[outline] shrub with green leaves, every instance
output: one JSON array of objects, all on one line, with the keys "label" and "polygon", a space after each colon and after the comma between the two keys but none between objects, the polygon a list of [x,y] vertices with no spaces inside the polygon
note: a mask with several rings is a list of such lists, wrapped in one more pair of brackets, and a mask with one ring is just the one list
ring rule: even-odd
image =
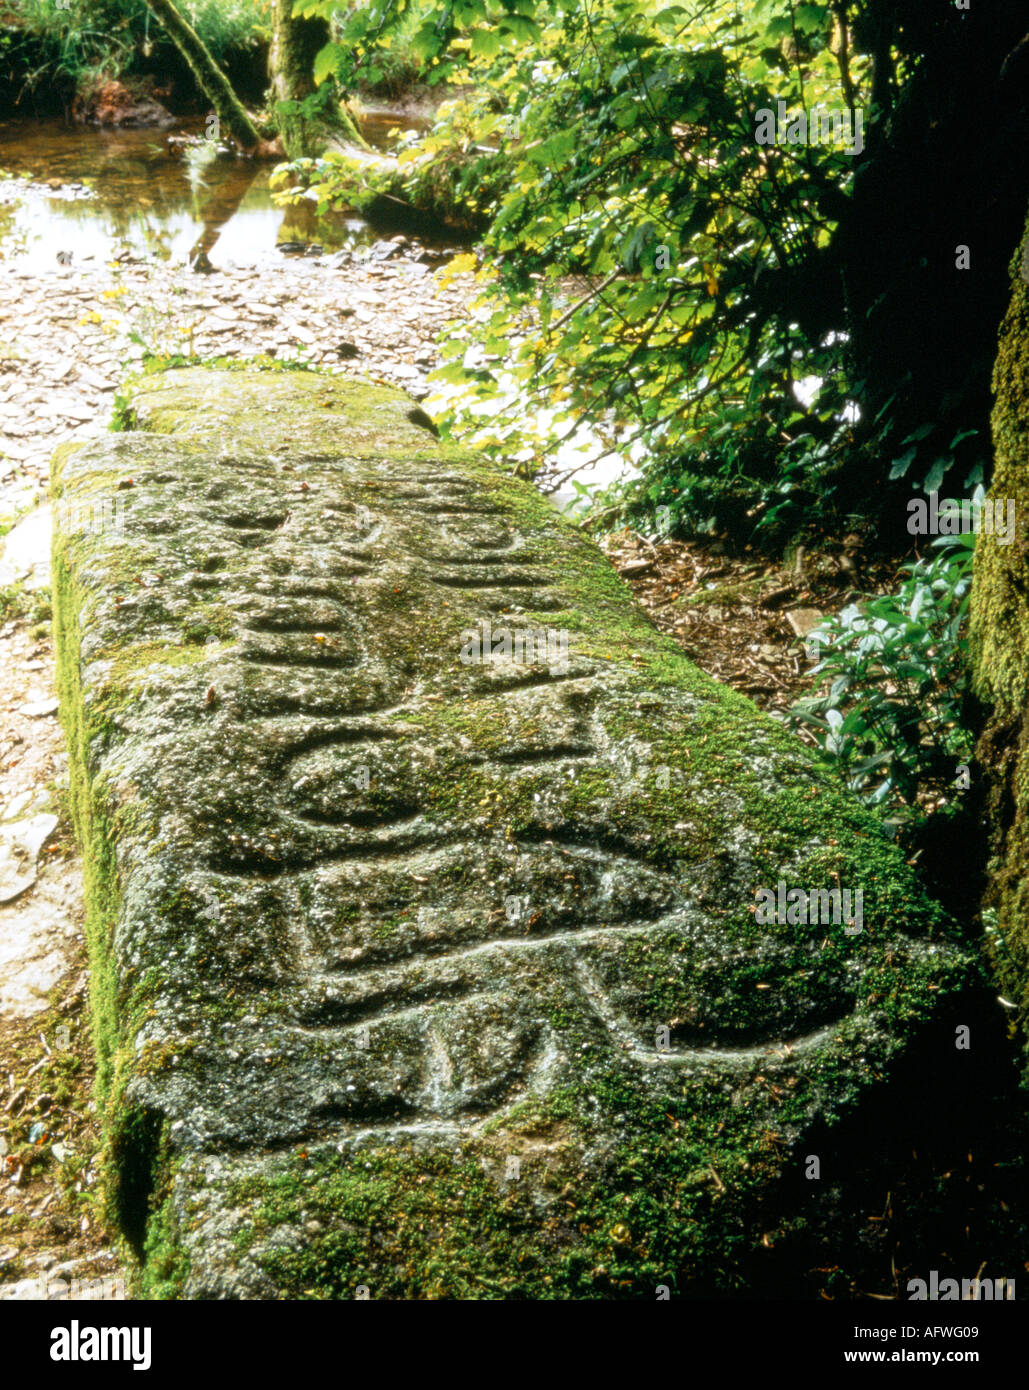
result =
[{"label": "shrub with green leaves", "polygon": [[971,757],[973,735],[961,722],[967,655],[966,629],[975,537],[974,533],[938,537],[932,544],[937,553],[902,567],[904,576],[897,592],[847,607],[811,634],[822,654],[812,672],[822,688],[819,694],[795,702],[792,723],[809,727],[850,785],[873,804],[884,806],[899,820],[910,819],[930,797],[940,798],[955,784],[956,766]]},{"label": "shrub with green leaves", "polygon": [[313,204],[319,215],[345,206],[373,213],[384,200],[464,231],[482,230],[487,221],[485,212],[499,196],[509,171],[508,160],[500,150],[485,149],[478,143],[488,137],[490,129],[470,103],[457,99],[442,102],[426,135],[398,131],[396,163],[370,161],[363,156],[331,151],[319,158],[299,158],[279,167],[272,179],[275,198],[280,205]]},{"label": "shrub with green leaves", "polygon": [[[420,0],[369,0],[340,14],[338,0],[298,0],[301,12],[335,18],[337,28],[319,61],[348,90],[390,54],[400,32],[428,78],[470,84],[468,138],[412,153],[411,172],[435,157],[460,198],[477,177],[466,165],[493,159],[473,196],[491,222],[482,242],[482,298],[446,342],[434,414],[441,426],[509,459],[551,459],[581,426],[598,438],[597,458],[616,452],[647,476],[625,500],[644,520],[670,507],[685,528],[710,529],[739,514],[775,545],[853,513],[883,521],[897,515],[911,488],[972,487],[989,473],[983,364],[955,383],[954,352],[931,354],[909,336],[928,305],[955,302],[944,323],[972,322],[992,342],[996,320],[977,295],[962,297],[949,256],[927,255],[924,235],[892,223],[888,210],[916,185],[940,112],[923,72],[996,71],[1025,28],[1015,0],[1004,0],[992,26],[922,0],[866,0],[856,5],[796,0],[590,0],[468,0],[442,7]],[[818,112],[864,119],[862,143],[808,136]],[[790,134],[758,139],[760,123],[780,109],[790,115]],[[727,417],[746,414],[749,437],[737,441]],[[947,186],[949,162],[938,155],[934,187]],[[878,234],[889,237],[890,256],[868,253]],[[964,62],[974,40],[992,52]],[[891,347],[903,340],[910,360],[895,361]]]},{"label": "shrub with green leaves", "polygon": [[760,384],[754,382],[752,399],[714,403],[699,417],[692,439],[681,452],[654,455],[640,474],[588,494],[588,523],[602,530],[627,525],[646,533],[654,530],[654,517],[662,518],[661,535],[719,535],[738,547],[758,542],[765,551],[781,550],[800,537],[821,535],[852,524],[851,516],[860,510],[856,499],[849,495],[841,471],[850,429],[844,420],[819,433],[799,428],[788,435],[784,414],[759,401]]},{"label": "shrub with green leaves", "polygon": [[[771,472],[784,443],[814,430],[831,431],[840,402],[823,399],[808,409],[791,388],[796,377],[818,377],[831,395],[842,370],[843,342],[786,315],[766,292],[770,276],[791,274],[826,243],[854,162],[831,144],[770,152],[754,140],[754,112],[782,98],[796,105],[837,99],[839,72],[827,43],[820,6],[793,62],[770,50],[762,18],[742,17],[726,5],[654,9],[608,0],[588,13],[569,8],[548,28],[545,48],[499,58],[487,81],[491,97],[505,112],[510,170],[487,237],[486,303],[445,349],[450,360],[436,378],[458,390],[453,419],[496,394],[498,377],[511,377],[522,389],[505,409],[492,409],[482,445],[506,452],[525,444],[526,425],[548,410],[554,421],[538,452],[551,455],[571,423],[621,424],[648,454],[647,472],[682,457],[698,477],[719,477],[735,449],[708,446],[716,416],[743,410],[777,446],[765,451]],[[476,339],[488,358],[468,353],[468,338]]]}]

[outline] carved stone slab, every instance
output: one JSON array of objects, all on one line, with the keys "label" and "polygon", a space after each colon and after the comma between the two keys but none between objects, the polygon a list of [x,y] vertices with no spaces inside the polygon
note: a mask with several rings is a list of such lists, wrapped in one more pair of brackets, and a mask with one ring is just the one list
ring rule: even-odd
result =
[{"label": "carved stone slab", "polygon": [[[134,391],[135,430],[62,452],[54,591],[78,830],[86,848],[97,1033],[112,1150],[111,1203],[142,1261],[147,1295],[197,1297],[655,1297],[654,1288],[731,1289],[761,1234],[785,1218],[814,1133],[854,1115],[912,1037],[936,1029],[947,1066],[947,1011],[967,968],[939,911],[918,894],[899,854],[776,723],[699,672],[639,614],[604,558],[525,483],[437,441],[423,414],[393,390],[309,374],[185,370],[149,379]],[[817,915],[835,889],[850,893],[848,915]],[[824,1137],[817,1152],[838,1184],[843,1170]],[[794,890],[771,922],[756,904]]]}]

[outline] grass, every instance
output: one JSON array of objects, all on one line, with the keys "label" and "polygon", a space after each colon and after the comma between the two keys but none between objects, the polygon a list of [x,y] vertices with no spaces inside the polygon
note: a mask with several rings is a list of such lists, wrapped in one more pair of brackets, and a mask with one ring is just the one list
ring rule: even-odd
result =
[{"label": "grass", "polygon": [[0,623],[14,622],[26,616],[29,610],[29,596],[22,585],[17,583],[0,587]]},{"label": "grass", "polygon": [[[20,0],[16,6],[0,5],[0,24],[7,28],[4,56],[15,69],[21,69],[23,90],[62,86],[77,92],[104,78],[131,76],[147,70],[160,71],[165,58],[175,52],[144,0],[68,0],[63,6],[56,0]],[[183,9],[218,63],[223,64],[232,56],[268,42],[267,4],[260,0],[183,0]]]}]

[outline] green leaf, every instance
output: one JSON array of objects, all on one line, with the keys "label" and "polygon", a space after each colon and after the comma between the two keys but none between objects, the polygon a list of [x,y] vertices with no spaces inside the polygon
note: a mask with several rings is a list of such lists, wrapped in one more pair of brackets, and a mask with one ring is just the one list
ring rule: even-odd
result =
[{"label": "green leaf", "polygon": [[478,57],[493,58],[499,53],[502,47],[502,39],[500,34],[496,29],[479,28],[474,31],[471,42],[471,55]]},{"label": "green leaf", "polygon": [[315,83],[319,85],[338,70],[349,56],[349,50],[340,44],[332,42],[326,45],[318,52],[315,58],[313,68],[313,75]]},{"label": "green leaf", "polygon": [[949,460],[944,458],[937,458],[933,463],[923,485],[923,489],[927,494],[938,490],[949,466]]},{"label": "green leaf", "polygon": [[917,454],[917,448],[913,446],[902,455],[894,460],[889,471],[889,480],[895,480],[904,477]]},{"label": "green leaf", "polygon": [[832,19],[831,11],[829,6],[809,3],[802,3],[797,6],[794,13],[794,18],[798,31],[804,33],[815,33],[825,31],[831,27]]}]

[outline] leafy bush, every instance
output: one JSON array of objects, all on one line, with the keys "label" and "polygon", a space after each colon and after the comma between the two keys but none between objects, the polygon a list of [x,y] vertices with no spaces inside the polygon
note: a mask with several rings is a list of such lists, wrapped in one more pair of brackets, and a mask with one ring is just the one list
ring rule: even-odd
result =
[{"label": "leafy bush", "polygon": [[8,56],[17,64],[23,60],[26,64],[24,87],[30,90],[43,84],[58,85],[66,83],[76,89],[85,77],[98,78],[130,70],[137,47],[135,23],[145,6],[130,0],[98,0],[94,3],[72,0],[65,9],[54,0],[22,0],[19,10],[20,28],[23,38],[13,41]]},{"label": "leafy bush", "polygon": [[[244,50],[270,38],[270,0],[182,0],[181,6],[201,38],[217,61],[224,62],[230,54]],[[151,34],[154,26],[151,20]]]},{"label": "leafy bush", "polygon": [[499,194],[510,169],[501,151],[475,149],[475,141],[483,139],[483,124],[471,124],[469,104],[457,99],[441,104],[430,131],[422,136],[410,131],[399,139],[397,160],[373,160],[333,151],[317,159],[301,158],[277,168],[272,184],[276,200],[281,206],[312,201],[320,215],[332,209],[353,208],[373,214],[383,201],[465,231],[481,230],[486,222],[485,211]]},{"label": "leafy bush", "polygon": [[[492,220],[483,242],[483,297],[445,343],[437,422],[508,458],[553,458],[578,427],[610,439],[648,476],[624,498],[635,513],[666,506],[707,528],[739,512],[767,538],[792,539],[817,509],[887,518],[899,515],[909,485],[937,490],[947,469],[963,490],[986,477],[988,441],[981,410],[957,410],[964,393],[917,343],[908,376],[882,368],[892,338],[881,300],[902,305],[895,339],[919,317],[919,276],[938,274],[920,239],[893,238],[888,211],[900,169],[922,167],[918,131],[936,126],[937,104],[918,83],[927,54],[947,68],[953,25],[926,18],[923,0],[867,5],[766,0],[688,0],[670,6],[659,0],[465,0],[435,7],[422,0],[369,0],[340,9],[338,0],[299,0],[303,12],[337,18],[336,34],[321,60],[345,87],[389,57],[402,25],[406,50],[425,63],[426,76],[471,83],[474,134],[462,152],[491,147],[503,158],[474,199]],[[807,139],[807,121],[818,110],[863,112],[868,140]],[[758,117],[780,103],[805,126],[774,144],[758,143]],[[743,400],[767,434],[736,444],[718,420]],[[882,226],[897,245],[879,280],[869,266],[864,231]],[[859,182],[855,170],[880,166],[882,183],[872,175]],[[903,102],[912,109],[892,130],[891,115]],[[803,381],[819,383],[802,402],[795,387]],[[883,486],[867,488],[870,470]]]},{"label": "leafy bush", "polygon": [[954,785],[956,765],[971,757],[972,737],[961,721],[967,650],[966,629],[975,535],[971,533],[937,538],[932,545],[940,552],[907,565],[898,592],[846,608],[810,635],[818,642],[822,656],[812,671],[825,687],[820,694],[795,702],[792,723],[812,729],[824,751],[834,759],[849,785],[873,804],[885,806],[901,820],[910,819],[916,807]]},{"label": "leafy bush", "polygon": [[[333,32],[344,42],[331,45],[318,67],[318,76],[345,64],[348,74],[347,91],[359,90],[364,95],[394,100],[431,76],[425,70],[425,55],[412,42],[423,17],[412,7],[388,3],[381,19],[367,0],[356,0],[349,4],[336,3],[319,11],[330,21]],[[353,44],[355,33],[367,38],[370,23],[374,43]],[[307,3],[304,13],[314,13],[317,8]]]},{"label": "leafy bush", "polygon": [[603,529],[627,525],[647,531],[656,515],[662,519],[661,534],[711,534],[727,537],[736,547],[757,541],[765,551],[781,550],[799,538],[839,530],[860,507],[840,474],[852,447],[850,427],[841,419],[822,424],[799,416],[783,401],[777,411],[771,403],[742,399],[712,405],[699,416],[691,441],[683,451],[650,457],[642,473],[588,496],[587,524]]},{"label": "leafy bush", "polygon": [[[501,49],[476,86],[480,145],[500,146],[508,163],[486,237],[482,304],[443,346],[447,364],[435,375],[446,401],[441,427],[474,431],[489,399],[488,427],[475,441],[504,455],[552,457],[580,421],[627,459],[635,446],[643,477],[600,505],[620,522],[668,506],[684,530],[759,529],[780,542],[827,508],[852,431],[845,416],[847,338],[833,322],[828,281],[801,268],[823,258],[853,173],[853,160],[831,143],[770,149],[754,140],[754,113],[782,99],[798,107],[840,103],[838,64],[828,45],[832,18],[825,6],[803,6],[802,32],[783,47],[780,5],[763,5],[743,15],[725,3],[654,9],[608,0],[584,16],[581,7],[536,12],[544,31],[529,48]],[[801,378],[821,382],[812,399],[803,400],[794,387]],[[850,75],[860,91],[868,63],[855,57]]]}]

